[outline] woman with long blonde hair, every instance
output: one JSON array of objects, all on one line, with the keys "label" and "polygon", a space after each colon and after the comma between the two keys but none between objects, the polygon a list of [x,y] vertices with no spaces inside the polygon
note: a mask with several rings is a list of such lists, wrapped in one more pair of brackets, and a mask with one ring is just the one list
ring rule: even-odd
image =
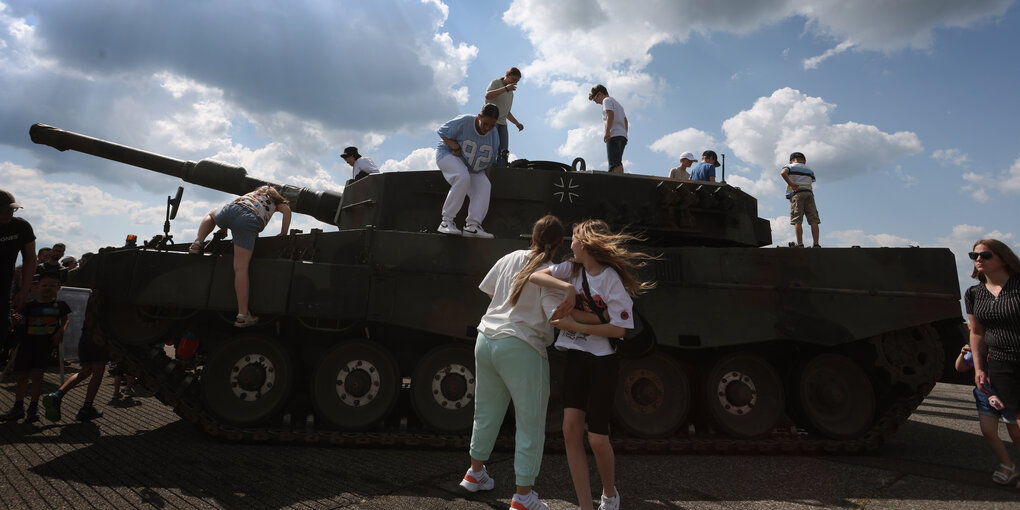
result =
[{"label": "woman with long blonde hair", "polygon": [[620,496],[615,487],[615,457],[609,438],[609,424],[619,364],[618,358],[609,339],[623,337],[627,329],[634,328],[632,297],[653,288],[653,283],[639,280],[631,272],[645,265],[645,261],[655,257],[628,249],[626,244],[636,239],[632,236],[612,232],[603,220],[585,220],[574,227],[571,245],[572,257],[561,263],[533,274],[529,280],[544,287],[563,290],[566,297],[558,307],[551,323],[560,330],[555,347],[566,352],[564,379],[564,408],[563,431],[569,468],[579,503],[584,510],[593,509],[588,464],[583,442],[586,423],[588,436],[602,482],[601,510],[617,510],[620,504]]},{"label": "woman with long blonde hair", "polygon": [[549,321],[561,297],[558,293],[529,283],[529,275],[550,265],[563,240],[564,226],[555,216],[547,215],[534,224],[530,249],[511,252],[495,263],[478,287],[493,299],[479,325],[475,348],[476,363],[474,417],[470,450],[471,466],[459,484],[469,491],[492,490],[495,481],[487,474],[484,463],[489,459],[509,403],[513,401],[516,423],[514,471],[516,476],[516,492],[512,498],[511,509],[548,510],[547,506],[532,489],[540,467],[544,445],[546,412],[549,395],[549,366],[546,349],[554,340]]}]

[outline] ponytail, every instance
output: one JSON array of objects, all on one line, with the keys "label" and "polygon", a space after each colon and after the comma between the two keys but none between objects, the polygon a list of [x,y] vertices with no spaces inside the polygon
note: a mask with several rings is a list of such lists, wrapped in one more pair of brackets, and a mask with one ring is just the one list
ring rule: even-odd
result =
[{"label": "ponytail", "polygon": [[552,261],[554,256],[564,237],[565,228],[558,218],[552,215],[547,215],[537,220],[533,227],[531,248],[526,264],[514,277],[510,300],[511,305],[516,305],[524,286],[535,271],[544,264]]}]

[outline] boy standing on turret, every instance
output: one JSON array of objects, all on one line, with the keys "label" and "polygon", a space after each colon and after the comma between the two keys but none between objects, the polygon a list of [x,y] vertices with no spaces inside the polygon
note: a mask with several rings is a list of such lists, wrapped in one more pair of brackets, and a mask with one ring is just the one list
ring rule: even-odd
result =
[{"label": "boy standing on turret", "polygon": [[790,203],[790,219],[795,228],[797,247],[803,247],[803,234],[802,223],[805,215],[810,226],[813,239],[813,247],[819,248],[819,226],[820,221],[814,198],[812,184],[816,180],[813,171],[806,166],[806,158],[801,152],[795,152],[790,155],[790,164],[781,168],[781,174],[787,185],[786,196]]}]

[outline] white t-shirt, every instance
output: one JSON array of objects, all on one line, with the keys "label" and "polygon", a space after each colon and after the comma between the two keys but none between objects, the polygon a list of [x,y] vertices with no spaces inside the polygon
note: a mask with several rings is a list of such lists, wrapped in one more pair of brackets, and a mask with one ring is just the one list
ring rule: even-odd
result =
[{"label": "white t-shirt", "polygon": [[[547,357],[546,348],[553,343],[553,328],[548,321],[556,307],[562,300],[562,292],[552,289],[548,289],[526,282],[516,305],[510,304],[514,276],[526,265],[530,250],[518,250],[505,255],[494,264],[479,286],[479,289],[493,297],[477,328],[479,332],[490,338],[497,339],[512,336],[521,339],[536,349],[542,357]],[[546,264],[536,270],[542,270],[550,265]]]},{"label": "white t-shirt", "polygon": [[[489,103],[496,105],[499,110],[499,116],[496,123],[502,125],[507,125],[507,115],[511,110],[513,99],[513,91],[507,91],[487,101]],[[504,88],[503,78],[497,78],[491,82],[485,93],[495,90]]]},{"label": "white t-shirt", "polygon": [[602,104],[603,110],[603,121],[605,122],[608,118],[608,111],[614,111],[614,116],[613,122],[610,128],[610,137],[622,136],[627,137],[626,115],[624,109],[620,103],[611,97],[606,96],[603,100]]},{"label": "white t-shirt", "polygon": [[[633,302],[616,271],[611,267],[605,266],[601,273],[595,276],[588,275],[587,279],[592,298],[603,311],[603,317],[609,318],[609,323],[626,329],[633,329]],[[607,337],[569,331],[560,331],[554,347],[562,350],[573,349],[585,351],[598,356],[605,356],[614,352]],[[575,276],[573,272],[574,262],[569,260],[550,267],[552,276],[572,283],[577,293],[576,300],[587,311],[591,311],[583,291],[583,280],[581,272],[585,270],[581,267]]]},{"label": "white t-shirt", "polygon": [[352,168],[352,176],[356,177],[359,173],[363,172],[367,174],[371,174],[380,173],[374,162],[369,158],[362,156],[356,160]]}]

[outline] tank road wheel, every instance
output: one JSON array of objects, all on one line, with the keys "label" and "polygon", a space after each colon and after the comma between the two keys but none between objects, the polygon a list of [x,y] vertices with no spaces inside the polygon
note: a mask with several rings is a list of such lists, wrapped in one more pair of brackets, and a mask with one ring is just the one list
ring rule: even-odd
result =
[{"label": "tank road wheel", "polygon": [[659,438],[671,435],[686,419],[691,406],[691,395],[689,379],[679,364],[664,354],[657,352],[643,358],[622,360],[619,375],[619,383],[614,399],[613,413],[617,423],[630,433],[640,437],[651,438]]},{"label": "tank road wheel", "polygon": [[875,347],[876,355],[875,364],[888,374],[892,383],[904,383],[915,388],[927,384],[934,385],[942,373],[944,354],[938,333],[932,325],[927,325],[885,333],[872,338],[868,341]]},{"label": "tank road wheel", "polygon": [[838,354],[824,353],[813,358],[802,368],[799,386],[799,403],[810,424],[821,434],[832,439],[848,439],[860,436],[872,425],[876,404],[876,399],[872,385],[861,368],[849,358]]},{"label": "tank road wheel", "polygon": [[165,318],[158,318],[156,307],[135,305],[126,303],[117,303],[103,308],[104,317],[110,331],[124,344],[134,346],[145,345],[161,339],[171,327],[172,321]]},{"label": "tank road wheel", "polygon": [[757,356],[745,353],[739,353],[722,358],[716,362],[708,372],[705,380],[706,402],[709,413],[716,425],[728,435],[740,438],[753,438],[767,434],[776,426],[784,412],[785,401],[781,379],[776,371],[769,363]]},{"label": "tank road wheel", "polygon": [[367,341],[357,340],[339,344],[329,350],[315,367],[312,378],[311,393],[314,405],[322,417],[332,424],[347,430],[357,430],[369,428],[384,419],[393,408],[397,401],[401,384],[397,363],[386,349]]},{"label": "tank road wheel", "polygon": [[470,345],[454,344],[447,344],[435,348],[425,355],[415,368],[411,381],[412,403],[417,414],[426,425],[439,432],[449,434],[462,434],[470,431],[473,423],[473,408],[475,381],[473,352]]},{"label": "tank road wheel", "polygon": [[209,357],[201,377],[201,391],[207,410],[228,424],[241,427],[256,425],[280,411],[288,401],[292,392],[294,376],[293,367],[289,354],[275,338],[251,335],[243,335],[229,339]]}]

